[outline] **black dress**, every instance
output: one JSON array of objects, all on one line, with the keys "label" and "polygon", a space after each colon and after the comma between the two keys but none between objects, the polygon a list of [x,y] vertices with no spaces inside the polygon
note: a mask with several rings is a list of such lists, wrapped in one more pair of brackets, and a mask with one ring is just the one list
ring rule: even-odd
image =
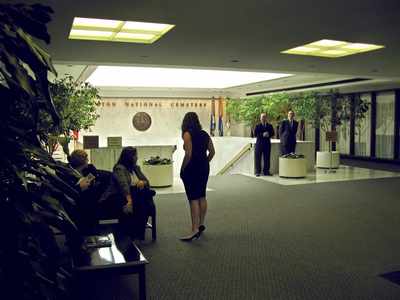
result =
[{"label": "black dress", "polygon": [[207,151],[210,137],[206,131],[202,130],[198,132],[190,132],[192,141],[192,155],[190,160],[188,164],[185,168],[181,173],[181,177],[183,181],[185,188],[186,194],[189,201],[194,200],[205,197],[206,193],[206,188],[210,170],[209,163],[207,156]]}]

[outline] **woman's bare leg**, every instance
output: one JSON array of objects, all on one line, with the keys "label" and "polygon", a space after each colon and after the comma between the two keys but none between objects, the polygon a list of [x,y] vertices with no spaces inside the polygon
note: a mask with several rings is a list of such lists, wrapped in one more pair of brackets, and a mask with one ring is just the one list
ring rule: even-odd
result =
[{"label": "woman's bare leg", "polygon": [[206,198],[204,197],[205,198],[201,198],[199,202],[200,210],[200,216],[199,225],[204,225],[205,218],[207,211],[207,207],[208,207]]}]

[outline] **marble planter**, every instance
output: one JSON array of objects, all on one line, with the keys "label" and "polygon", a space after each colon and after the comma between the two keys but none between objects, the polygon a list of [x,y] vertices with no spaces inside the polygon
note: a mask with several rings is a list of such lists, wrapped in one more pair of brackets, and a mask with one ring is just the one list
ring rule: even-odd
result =
[{"label": "marble planter", "polygon": [[295,159],[291,158],[286,158],[280,157],[279,160],[279,175],[280,177],[293,178],[301,178],[306,177],[307,173],[307,162],[305,158],[299,158]]},{"label": "marble planter", "polygon": [[339,168],[340,160],[340,155],[339,151],[335,151],[329,152],[331,151],[319,151],[317,152],[316,161],[316,167],[319,168]]},{"label": "marble planter", "polygon": [[148,179],[151,187],[163,187],[172,186],[173,184],[173,166],[172,164],[164,165],[148,165],[144,164],[142,167],[142,170],[145,175]]}]

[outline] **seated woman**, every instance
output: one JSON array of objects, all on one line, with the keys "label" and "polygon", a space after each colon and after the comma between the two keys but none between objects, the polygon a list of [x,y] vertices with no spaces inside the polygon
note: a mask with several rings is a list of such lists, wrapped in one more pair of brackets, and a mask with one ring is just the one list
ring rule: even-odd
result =
[{"label": "seated woman", "polygon": [[149,189],[149,184],[148,180],[137,165],[137,150],[133,147],[124,147],[121,153],[118,161],[113,169],[113,176],[110,185],[101,198],[102,211],[107,212],[107,217],[115,218],[118,217],[123,228],[131,237],[138,239],[144,239],[145,229],[149,215],[151,215],[155,208],[153,198],[155,192]]}]

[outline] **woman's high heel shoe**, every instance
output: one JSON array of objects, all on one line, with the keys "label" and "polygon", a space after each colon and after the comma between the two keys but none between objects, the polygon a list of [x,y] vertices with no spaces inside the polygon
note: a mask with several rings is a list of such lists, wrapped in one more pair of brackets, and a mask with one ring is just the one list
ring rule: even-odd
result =
[{"label": "woman's high heel shoe", "polygon": [[190,242],[194,239],[198,239],[200,237],[200,233],[199,231],[195,233],[190,236],[182,237],[181,236],[180,240],[186,242]]},{"label": "woman's high heel shoe", "polygon": [[204,225],[200,225],[198,229],[199,231],[199,238],[204,231],[205,231],[206,227]]}]

